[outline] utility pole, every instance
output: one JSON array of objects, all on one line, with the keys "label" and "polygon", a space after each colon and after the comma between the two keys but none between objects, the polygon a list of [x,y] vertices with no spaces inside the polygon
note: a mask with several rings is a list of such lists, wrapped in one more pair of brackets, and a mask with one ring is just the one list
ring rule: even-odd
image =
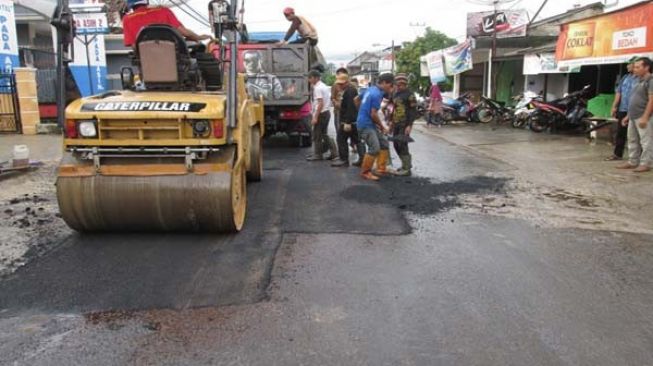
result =
[{"label": "utility pole", "polygon": [[392,64],[391,69],[392,74],[396,73],[395,72],[395,42],[396,41],[392,40],[392,44],[391,46],[392,48],[391,53],[392,51],[391,55],[392,61],[391,59]]},{"label": "utility pole", "polygon": [[494,78],[493,71],[494,58],[496,57],[497,43],[497,18],[498,10],[497,8],[498,0],[494,0],[493,4],[494,8],[493,19],[493,30],[492,43],[492,47],[490,55],[490,61],[489,59],[490,64],[489,68],[490,72],[489,77],[491,81],[490,84],[489,93],[488,97],[492,99],[494,98],[495,91],[496,85],[496,79]]}]

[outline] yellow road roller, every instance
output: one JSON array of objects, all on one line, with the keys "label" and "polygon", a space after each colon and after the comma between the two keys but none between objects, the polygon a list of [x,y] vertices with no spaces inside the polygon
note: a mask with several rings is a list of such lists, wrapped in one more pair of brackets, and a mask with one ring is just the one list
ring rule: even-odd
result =
[{"label": "yellow road roller", "polygon": [[[244,226],[247,204],[247,181],[259,181],[262,176],[262,143],[264,116],[262,100],[255,101],[248,97],[243,76],[237,74],[238,25],[232,9],[224,6],[217,35],[225,49],[221,61],[205,52],[203,45],[189,45],[175,29],[164,25],[155,25],[144,28],[139,34],[134,48],[133,67],[122,69],[123,89],[76,100],[70,103],[61,117],[65,136],[63,141],[64,155],[59,167],[56,185],[57,197],[62,217],[71,228],[81,232],[110,231],[147,231],[237,232]],[[66,59],[60,59],[59,83],[65,80]],[[55,26],[67,23],[64,11]]]}]

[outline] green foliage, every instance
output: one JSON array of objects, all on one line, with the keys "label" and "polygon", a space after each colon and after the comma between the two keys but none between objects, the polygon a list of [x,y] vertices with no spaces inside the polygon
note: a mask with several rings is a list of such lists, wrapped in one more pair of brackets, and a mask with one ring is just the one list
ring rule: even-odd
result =
[{"label": "green foliage", "polygon": [[335,68],[336,68],[334,64],[333,63],[329,63],[325,71],[322,75],[322,80],[326,85],[331,86],[335,83],[336,79],[336,77],[334,73]]},{"label": "green foliage", "polygon": [[[410,86],[412,90],[424,94],[428,90],[430,83],[429,78],[420,76],[420,57],[434,51],[446,48],[458,44],[455,40],[438,31],[436,31],[428,27],[424,35],[417,38],[413,41],[404,43],[401,50],[396,53],[396,60],[397,72],[401,73],[405,73],[412,76],[410,79]],[[451,80],[447,80],[443,85],[445,90],[451,83]]]}]

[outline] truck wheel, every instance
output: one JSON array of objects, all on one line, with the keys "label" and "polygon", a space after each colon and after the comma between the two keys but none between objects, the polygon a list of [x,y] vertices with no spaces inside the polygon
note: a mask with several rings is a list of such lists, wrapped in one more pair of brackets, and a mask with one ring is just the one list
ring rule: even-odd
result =
[{"label": "truck wheel", "polygon": [[261,181],[263,173],[263,166],[262,143],[260,127],[258,125],[253,127],[250,133],[250,147],[249,151],[250,155],[250,166],[247,172],[247,180],[251,182],[257,182]]}]

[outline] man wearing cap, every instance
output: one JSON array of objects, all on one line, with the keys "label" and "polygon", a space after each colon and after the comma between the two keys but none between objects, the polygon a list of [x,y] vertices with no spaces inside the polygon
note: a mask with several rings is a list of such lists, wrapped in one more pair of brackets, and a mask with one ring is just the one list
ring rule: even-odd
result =
[{"label": "man wearing cap", "polygon": [[[337,83],[334,83],[331,88],[331,99],[334,110],[334,118],[335,128],[337,132],[339,130],[340,116],[340,112],[342,96],[345,89],[341,88]],[[336,70],[336,80],[342,75],[348,76],[348,72],[346,68],[340,68]]]},{"label": "man wearing cap", "polygon": [[385,174],[387,162],[389,161],[389,147],[387,141],[384,137],[389,131],[380,118],[378,113],[385,95],[389,95],[392,91],[394,87],[394,75],[387,73],[379,76],[377,85],[370,87],[365,93],[360,103],[360,107],[357,118],[357,125],[360,138],[364,141],[367,146],[367,152],[364,157],[361,168],[361,178],[368,180],[376,181],[380,179],[371,172],[375,162],[377,163],[377,174]]},{"label": "man wearing cap", "polygon": [[284,9],[283,13],[286,19],[292,23],[284,38],[279,44],[287,44],[296,31],[299,35],[299,40],[295,43],[303,43],[308,42],[312,46],[316,46],[318,43],[318,36],[316,28],[304,17],[296,15],[294,8],[288,7]]},{"label": "man wearing cap", "polygon": [[362,164],[364,148],[360,142],[356,122],[358,114],[358,109],[356,106],[355,100],[358,95],[357,89],[352,86],[347,74],[342,73],[337,76],[336,85],[341,96],[340,101],[340,123],[337,130],[337,141],[340,159],[331,165],[335,167],[349,167],[349,154],[348,139],[353,145],[358,147],[357,151],[359,155],[359,159],[356,165]]},{"label": "man wearing cap", "polygon": [[122,20],[123,24],[124,45],[129,47],[133,46],[140,31],[147,26],[155,24],[162,24],[169,25],[177,30],[183,36],[189,40],[198,42],[204,40],[212,39],[211,35],[199,35],[184,27],[171,10],[165,7],[156,6],[150,8],[148,0],[127,0],[127,5],[131,12],[124,16]]},{"label": "man wearing cap", "polygon": [[391,116],[391,130],[393,134],[393,144],[396,152],[402,162],[402,166],[395,174],[401,176],[410,176],[412,167],[412,157],[409,151],[408,144],[414,121],[417,117],[417,102],[415,97],[408,87],[408,77],[404,74],[398,74],[395,79],[396,86],[396,90],[392,98],[392,104],[395,106]]},{"label": "man wearing cap", "polygon": [[622,160],[626,144],[628,131],[628,120],[625,118],[628,113],[628,107],[632,91],[637,82],[637,77],[633,75],[633,65],[637,57],[632,57],[627,64],[627,69],[628,73],[622,77],[616,89],[616,94],[612,108],[611,115],[617,119],[617,131],[614,140],[614,150],[612,156],[606,158],[606,161]]}]

